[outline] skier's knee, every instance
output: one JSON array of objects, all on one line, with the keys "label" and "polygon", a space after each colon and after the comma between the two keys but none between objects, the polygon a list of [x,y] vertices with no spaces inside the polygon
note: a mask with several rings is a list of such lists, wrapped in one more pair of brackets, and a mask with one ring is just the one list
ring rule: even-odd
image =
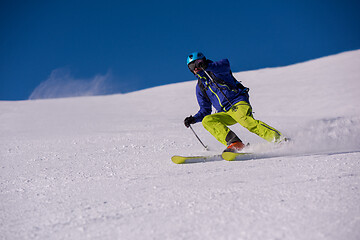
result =
[{"label": "skier's knee", "polygon": [[247,129],[251,131],[257,124],[256,125],[256,120],[254,118],[246,116],[242,117],[238,120],[238,123]]},{"label": "skier's knee", "polygon": [[209,125],[209,123],[213,121],[213,119],[211,115],[208,115],[204,117],[202,121],[203,126],[205,127]]}]

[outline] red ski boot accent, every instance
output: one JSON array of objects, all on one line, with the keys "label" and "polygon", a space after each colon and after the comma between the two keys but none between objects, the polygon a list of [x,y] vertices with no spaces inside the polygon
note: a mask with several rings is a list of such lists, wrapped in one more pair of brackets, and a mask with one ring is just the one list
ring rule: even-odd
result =
[{"label": "red ski boot accent", "polygon": [[230,144],[224,151],[225,152],[238,152],[242,150],[245,146],[241,141],[237,141],[235,142]]}]

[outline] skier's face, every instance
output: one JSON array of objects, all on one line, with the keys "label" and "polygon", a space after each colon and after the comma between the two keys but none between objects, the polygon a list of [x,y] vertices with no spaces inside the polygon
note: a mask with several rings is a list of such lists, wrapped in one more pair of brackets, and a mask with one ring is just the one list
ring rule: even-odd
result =
[{"label": "skier's face", "polygon": [[195,74],[196,74],[201,71],[201,68],[197,68],[196,66],[196,62],[203,61],[201,60],[197,60],[188,64],[189,69]]},{"label": "skier's face", "polygon": [[201,71],[201,69],[195,68],[194,71],[195,75],[196,74]]}]

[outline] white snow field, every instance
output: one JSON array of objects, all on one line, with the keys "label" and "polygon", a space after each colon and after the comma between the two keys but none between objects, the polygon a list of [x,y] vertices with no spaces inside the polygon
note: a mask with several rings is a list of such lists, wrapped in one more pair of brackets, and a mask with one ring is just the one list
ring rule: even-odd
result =
[{"label": "white snow field", "polygon": [[171,155],[218,154],[224,149],[199,123],[193,128],[211,151],[205,151],[191,131],[183,126],[183,118],[198,111],[195,93],[195,81],[166,85],[132,93],[104,96],[12,102],[0,101],[0,239],[217,239],[230,239],[269,240],[282,239],[353,240],[360,239],[360,49],[290,66],[237,73],[236,77],[249,87],[254,116],[276,128],[293,139],[291,144],[279,148],[250,133],[238,124],[231,127],[243,141],[250,142],[252,150],[263,154],[263,158],[229,162],[217,158],[212,161],[178,165],[171,162]]}]

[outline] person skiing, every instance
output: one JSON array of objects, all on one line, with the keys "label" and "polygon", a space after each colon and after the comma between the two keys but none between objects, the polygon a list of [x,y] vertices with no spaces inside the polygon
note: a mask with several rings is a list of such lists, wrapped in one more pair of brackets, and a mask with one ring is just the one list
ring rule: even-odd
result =
[{"label": "person skiing", "polygon": [[[187,56],[187,64],[190,71],[198,78],[198,82],[196,86],[196,95],[200,110],[194,116],[190,115],[184,119],[184,123],[187,128],[192,124],[202,122],[204,128],[208,131],[220,142],[228,147],[223,152],[240,152],[245,146],[238,136],[227,127],[238,123],[253,133],[270,142],[278,143],[285,139],[279,131],[265,123],[254,119],[249,99],[248,89],[235,79],[231,72],[229,60],[225,59],[215,62],[208,59],[200,52],[194,52]],[[212,115],[212,105],[218,111]]]}]

